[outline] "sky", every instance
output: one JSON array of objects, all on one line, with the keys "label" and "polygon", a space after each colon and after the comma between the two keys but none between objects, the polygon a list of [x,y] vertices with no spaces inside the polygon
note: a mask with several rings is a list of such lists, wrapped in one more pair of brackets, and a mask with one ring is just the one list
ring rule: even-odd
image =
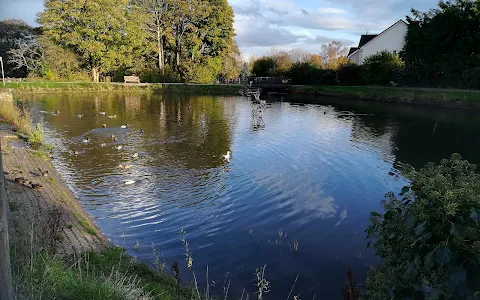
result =
[{"label": "sky", "polygon": [[[319,53],[322,44],[336,40],[349,47],[358,44],[360,35],[367,32],[371,34],[379,33],[400,19],[404,19],[409,14],[412,7],[421,11],[425,11],[436,6],[438,0],[228,0],[235,13],[234,27],[236,32],[236,40],[244,57],[265,55],[274,51],[300,49],[312,53]],[[11,18],[23,19],[32,25],[38,25],[35,21],[35,15],[43,10],[43,0],[0,0],[0,20]]]}]

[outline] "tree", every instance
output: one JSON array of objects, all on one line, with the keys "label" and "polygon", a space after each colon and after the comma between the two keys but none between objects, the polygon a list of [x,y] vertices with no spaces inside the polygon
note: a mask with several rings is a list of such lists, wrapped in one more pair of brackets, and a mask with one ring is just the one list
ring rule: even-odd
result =
[{"label": "tree", "polygon": [[36,40],[33,36],[25,38],[16,40],[13,48],[8,51],[7,53],[9,57],[7,63],[13,66],[12,70],[17,70],[24,69],[27,73],[34,73],[41,76],[43,69],[44,56],[43,49],[39,45]]},{"label": "tree", "polygon": [[219,73],[219,77],[224,79],[228,79],[235,78],[239,77],[242,67],[243,63],[241,58],[240,51],[236,42],[233,39],[230,48],[229,53],[223,60],[221,69]]},{"label": "tree", "polygon": [[44,28],[44,33],[49,39],[74,51],[81,59],[83,63],[89,66],[94,81],[98,83],[101,73],[109,72],[121,66],[127,66],[131,65],[136,54],[143,48],[142,44],[145,40],[141,26],[142,21],[137,13],[134,6],[129,5],[129,0],[100,0],[78,1],[46,0],[45,5],[45,11],[39,15],[39,22]]},{"label": "tree", "polygon": [[254,61],[252,68],[252,73],[256,76],[260,76],[265,77],[274,76],[276,72],[276,61],[271,57],[262,57]]},{"label": "tree", "polygon": [[327,69],[337,70],[342,64],[348,63],[347,62],[346,56],[347,52],[347,48],[343,46],[339,41],[333,41],[329,43],[322,45],[322,49],[321,54],[323,61],[323,63]]},{"label": "tree", "polygon": [[165,37],[169,23],[168,16],[169,18],[169,11],[172,7],[172,0],[138,0],[139,5],[142,12],[146,14],[145,19],[145,27],[148,32],[148,39],[154,43],[154,48],[156,52],[156,58],[158,61],[158,67],[164,75],[164,64],[165,60],[164,51]]},{"label": "tree", "polygon": [[464,77],[469,75],[468,71],[480,66],[480,1],[462,0],[456,0],[449,2],[439,2],[438,7],[425,13],[412,9],[412,16],[407,16],[408,28],[404,48],[401,55],[405,63],[408,76],[405,78],[409,84],[428,86],[463,87],[468,87],[469,79]]},{"label": "tree", "polygon": [[418,171],[411,170],[405,174],[411,180],[411,184],[403,188],[399,199],[392,193],[387,194],[382,203],[385,213],[372,212],[370,219],[370,225],[367,230],[369,245],[373,242],[377,255],[382,259],[379,266],[370,270],[367,281],[366,299],[477,299],[480,295],[480,243],[478,238],[480,234],[480,176],[476,171],[476,166],[461,159],[460,155],[454,154],[448,159],[444,159],[437,165],[431,162]]},{"label": "tree", "polygon": [[9,62],[11,60],[9,52],[13,49],[18,49],[20,44],[30,44],[34,36],[34,29],[25,22],[21,20],[11,19],[13,20],[8,20],[0,21],[0,56],[2,56],[5,62],[5,72],[7,76],[22,77],[27,76],[27,69],[23,67],[16,69],[17,65],[10,65]]}]

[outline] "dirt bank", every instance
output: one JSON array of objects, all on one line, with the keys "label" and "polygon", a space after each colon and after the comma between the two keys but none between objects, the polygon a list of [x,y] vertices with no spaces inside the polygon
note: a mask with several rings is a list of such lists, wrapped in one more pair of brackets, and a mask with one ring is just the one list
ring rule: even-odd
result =
[{"label": "dirt bank", "polygon": [[[0,131],[1,144],[6,191],[10,212],[12,238],[17,239],[16,232],[25,232],[20,227],[32,226],[49,237],[49,245],[42,246],[53,246],[56,254],[67,255],[89,251],[100,251],[112,245],[107,238],[99,231],[80,204],[60,178],[49,161],[36,155],[34,151],[23,146],[22,142],[13,134],[8,131]],[[33,187],[38,183],[42,187],[32,188]]]}]

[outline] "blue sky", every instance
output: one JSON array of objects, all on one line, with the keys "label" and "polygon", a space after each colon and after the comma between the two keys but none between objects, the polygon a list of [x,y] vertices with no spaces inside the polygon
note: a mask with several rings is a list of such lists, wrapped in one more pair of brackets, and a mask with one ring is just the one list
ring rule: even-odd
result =
[{"label": "blue sky", "polygon": [[[319,53],[322,44],[334,40],[341,41],[346,47],[358,44],[359,36],[367,31],[372,34],[380,32],[395,22],[409,14],[412,7],[422,11],[425,11],[436,6],[438,0],[276,0],[228,0],[235,13],[235,29],[237,34],[236,39],[244,56],[265,54],[275,50],[284,50],[301,49],[313,53]],[[35,25],[35,14],[43,10],[43,0],[0,0],[0,20],[8,18],[18,18],[26,20],[30,24]]]}]

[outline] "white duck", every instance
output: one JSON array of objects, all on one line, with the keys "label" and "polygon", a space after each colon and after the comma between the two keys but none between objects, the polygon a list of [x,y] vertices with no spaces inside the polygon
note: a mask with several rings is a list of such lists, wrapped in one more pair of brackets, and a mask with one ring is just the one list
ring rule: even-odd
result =
[{"label": "white duck", "polygon": [[134,153],[133,155],[132,153],[132,158],[136,158],[140,155],[138,153]]},{"label": "white duck", "polygon": [[127,180],[129,181],[125,181],[124,184],[125,185],[132,185],[136,183],[136,181],[132,180]]},{"label": "white duck", "polygon": [[228,163],[229,162],[231,158],[231,154],[230,153],[232,152],[229,151],[228,150],[226,155],[223,155],[224,161],[225,159]]},{"label": "white duck", "polygon": [[106,116],[107,113],[105,112],[100,112],[98,113],[102,116]]},{"label": "white duck", "polygon": [[128,125],[129,124],[124,124],[126,125],[122,125],[121,128],[123,129],[127,129]]},{"label": "white duck", "polygon": [[120,145],[115,147],[117,150],[121,150],[123,147],[124,146]]},{"label": "white duck", "polygon": [[84,143],[88,143],[90,141],[90,137],[89,139],[88,137],[84,139],[83,142]]},{"label": "white duck", "polygon": [[83,114],[80,114],[76,116],[79,118],[83,118]]}]

